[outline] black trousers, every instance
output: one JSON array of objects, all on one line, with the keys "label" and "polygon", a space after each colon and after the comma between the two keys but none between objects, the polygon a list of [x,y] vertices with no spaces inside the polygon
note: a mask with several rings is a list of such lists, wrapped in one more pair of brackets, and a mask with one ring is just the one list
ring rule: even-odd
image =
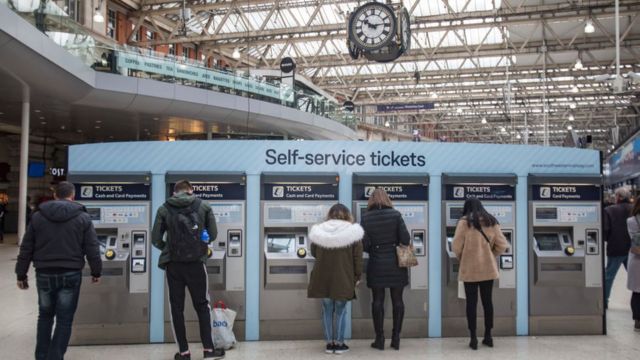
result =
[{"label": "black trousers", "polygon": [[166,273],[169,291],[169,297],[173,330],[174,330],[174,336],[179,346],[180,352],[184,352],[188,351],[188,345],[186,334],[184,315],[185,287],[188,289],[192,299],[192,303],[198,317],[201,339],[204,349],[213,349],[211,314],[208,291],[208,278],[205,265],[200,262],[181,263],[173,262],[168,264],[166,269]]},{"label": "black trousers", "polygon": [[493,280],[486,280],[488,281],[474,282],[464,282],[466,301],[466,312],[468,325],[468,329],[473,333],[475,333],[477,325],[477,314],[478,292],[479,289],[483,308],[484,310],[485,330],[489,330],[493,328],[493,311],[492,296]]},{"label": "black trousers", "polygon": [[631,306],[633,319],[636,320],[640,321],[640,292],[634,292],[632,293],[631,302]]}]

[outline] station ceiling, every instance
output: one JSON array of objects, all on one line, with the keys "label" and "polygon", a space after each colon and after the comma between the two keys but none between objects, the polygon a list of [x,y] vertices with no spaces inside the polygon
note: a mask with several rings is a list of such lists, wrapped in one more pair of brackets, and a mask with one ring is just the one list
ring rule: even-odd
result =
[{"label": "station ceiling", "polygon": [[[615,142],[614,128],[632,128],[638,120],[640,78],[640,2],[630,0],[620,0],[620,72],[624,79],[623,91],[614,91],[612,76],[616,73],[614,0],[608,0],[391,0],[396,4],[403,3],[412,16],[412,49],[396,61],[384,64],[350,58],[345,42],[348,14],[366,1],[320,0],[120,0],[132,10],[130,17],[137,26],[149,23],[162,34],[152,41],[130,41],[140,46],[183,43],[194,44],[208,55],[228,61],[236,67],[278,68],[280,60],[287,56],[294,58],[298,66],[297,71],[340,100],[352,100],[358,107],[362,117],[389,120],[391,127],[406,125],[426,128],[454,140],[488,142],[516,142],[543,143],[545,131],[544,103],[547,102],[547,126],[550,144],[559,145],[566,138],[569,126],[579,135],[592,135],[596,146],[603,149]],[[378,113],[376,105],[381,104],[434,102],[434,110],[395,113]],[[584,32],[587,21],[593,26],[593,32]],[[241,54],[239,59],[231,56],[236,50]],[[187,8],[189,17],[183,17],[183,8]]]}]

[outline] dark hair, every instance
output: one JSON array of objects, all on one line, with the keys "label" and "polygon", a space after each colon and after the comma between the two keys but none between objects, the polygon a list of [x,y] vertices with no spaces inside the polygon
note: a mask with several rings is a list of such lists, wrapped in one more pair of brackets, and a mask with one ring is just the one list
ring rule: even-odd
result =
[{"label": "dark hair", "polygon": [[386,191],[383,188],[377,187],[370,196],[368,201],[367,210],[375,209],[379,209],[384,207],[391,208],[393,207],[392,203]]},{"label": "dark hair", "polygon": [[632,216],[638,216],[636,215],[640,214],[640,200],[636,199],[636,201],[634,201],[633,206],[631,213]]},{"label": "dark hair", "polygon": [[192,185],[191,184],[188,180],[180,180],[175,183],[174,188],[174,193],[192,193],[193,189]]},{"label": "dark hair", "polygon": [[492,215],[488,213],[482,204],[481,201],[476,198],[470,198],[465,201],[463,209],[463,215],[466,219],[469,227],[474,227],[475,229],[480,230],[482,226],[486,227],[490,227],[498,224],[497,219]]},{"label": "dark hair", "polygon": [[331,220],[334,219],[347,221],[353,223],[353,218],[351,213],[349,209],[345,206],[342,204],[338,203],[334,205],[333,205],[330,209],[327,216],[327,220]]},{"label": "dark hair", "polygon": [[75,194],[75,188],[74,184],[71,183],[66,181],[62,181],[55,186],[53,190],[54,194],[57,199],[67,199],[74,196]]}]

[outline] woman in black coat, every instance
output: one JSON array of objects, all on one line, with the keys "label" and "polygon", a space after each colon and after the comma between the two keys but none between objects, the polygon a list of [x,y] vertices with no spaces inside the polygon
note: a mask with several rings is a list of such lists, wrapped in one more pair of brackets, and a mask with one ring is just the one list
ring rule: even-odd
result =
[{"label": "woman in black coat", "polygon": [[394,209],[388,195],[384,189],[378,187],[369,198],[367,210],[362,217],[361,225],[365,232],[363,239],[364,251],[369,254],[367,270],[367,286],[372,290],[372,315],[376,337],[371,347],[384,351],[384,333],[383,329],[384,317],[384,307],[385,289],[389,287],[391,296],[393,312],[393,326],[391,347],[399,351],[400,335],[404,314],[404,306],[402,295],[404,287],[408,285],[408,268],[399,268],[396,253],[397,244],[410,245],[410,236],[400,212]]}]

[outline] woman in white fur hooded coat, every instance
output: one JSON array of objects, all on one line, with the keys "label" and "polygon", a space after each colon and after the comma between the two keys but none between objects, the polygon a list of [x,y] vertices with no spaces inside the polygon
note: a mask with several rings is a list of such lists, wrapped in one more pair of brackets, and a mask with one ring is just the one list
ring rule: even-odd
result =
[{"label": "woman in white fur hooded coat", "polygon": [[[311,243],[311,255],[315,257],[315,263],[312,271],[308,288],[308,298],[322,298],[322,315],[325,339],[327,343],[325,352],[340,354],[350,350],[344,342],[344,332],[346,324],[346,303],[355,298],[355,288],[361,277],[363,264],[363,246],[361,240],[365,233],[359,224],[355,223],[349,210],[343,204],[336,204],[329,210],[327,221],[313,226],[310,231],[309,236]],[[336,330],[333,329],[333,320],[334,312],[336,317]]]}]

